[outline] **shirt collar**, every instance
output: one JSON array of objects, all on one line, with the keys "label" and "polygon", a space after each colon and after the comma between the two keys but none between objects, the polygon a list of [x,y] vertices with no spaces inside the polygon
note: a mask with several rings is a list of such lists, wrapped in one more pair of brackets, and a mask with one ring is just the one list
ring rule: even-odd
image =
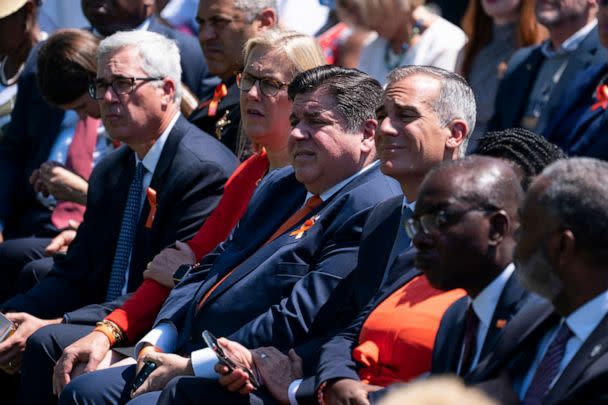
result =
[{"label": "shirt collar", "polygon": [[177,112],[171,120],[169,124],[165,130],[150,149],[141,161],[136,154],[136,166],[140,161],[149,173],[153,173],[158,163],[161,154],[169,134],[175,125],[175,124],[181,113]]},{"label": "shirt collar", "polygon": [[590,335],[597,327],[608,312],[608,290],[607,290],[588,302],[566,317],[565,321],[572,332],[584,343]]},{"label": "shirt collar", "polygon": [[[151,22],[151,18],[147,18],[143,23],[136,27],[129,31],[147,31],[149,28]],[[102,38],[105,36],[100,33],[93,27],[92,29],[92,33],[97,36]]]},{"label": "shirt collar", "polygon": [[558,49],[554,49],[552,48],[550,40],[546,40],[541,46],[541,51],[545,57],[550,58],[569,52],[575,51],[590,31],[594,29],[597,24],[597,20],[595,18],[594,20],[580,29],[567,39],[560,45]]},{"label": "shirt collar", "polygon": [[406,207],[410,209],[412,213],[414,212],[416,204],[416,201],[408,202],[407,198],[404,194],[403,198],[402,209],[402,215],[405,208]]},{"label": "shirt collar", "polygon": [[[339,191],[343,187],[355,178],[365,172],[379,165],[379,161],[377,160],[374,162],[366,166],[354,174],[331,187],[327,190],[323,192],[319,195],[322,201],[326,201]],[[308,192],[306,197],[306,201],[314,195],[312,193]]]},{"label": "shirt collar", "polygon": [[477,316],[483,324],[488,325],[491,323],[497,305],[504,288],[515,269],[514,263],[510,263],[489,285],[485,287],[477,297],[472,301],[473,308]]}]

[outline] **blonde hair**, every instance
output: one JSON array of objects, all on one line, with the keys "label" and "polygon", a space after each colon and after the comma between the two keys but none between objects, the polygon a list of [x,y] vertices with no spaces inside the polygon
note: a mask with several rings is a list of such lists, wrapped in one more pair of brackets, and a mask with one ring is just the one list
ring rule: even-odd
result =
[{"label": "blonde hair", "polygon": [[459,378],[443,376],[444,377],[432,377],[426,380],[421,380],[390,392],[380,403],[380,405],[399,405],[403,404],[422,405],[498,405],[497,402],[491,399],[478,389],[466,387]]},{"label": "blonde hair", "polygon": [[269,51],[279,51],[285,55],[290,64],[291,73],[294,77],[297,74],[315,67],[325,65],[326,63],[322,50],[314,38],[294,31],[282,31],[273,29],[264,31],[259,35],[248,40],[244,46],[244,60],[246,65],[249,57],[254,48],[259,47],[264,47],[269,49]]},{"label": "blonde hair", "polygon": [[[336,0],[335,5],[337,14],[341,20],[353,25],[359,26],[362,28],[368,29],[382,24],[381,18],[384,18],[385,13],[379,13],[378,10],[387,10],[392,11],[396,9],[406,12],[411,12],[417,7],[424,4],[426,0]],[[362,20],[360,22],[353,14],[352,9],[357,9],[359,16]]]}]

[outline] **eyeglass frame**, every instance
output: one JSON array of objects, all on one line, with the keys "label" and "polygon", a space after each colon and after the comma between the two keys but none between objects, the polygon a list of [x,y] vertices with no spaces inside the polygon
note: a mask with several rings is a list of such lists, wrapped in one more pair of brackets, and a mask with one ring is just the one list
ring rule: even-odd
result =
[{"label": "eyeglass frame", "polygon": [[[281,81],[273,78],[265,77],[258,77],[246,72],[241,72],[236,73],[236,80],[237,86],[241,92],[246,93],[248,92],[257,84],[261,94],[267,97],[275,97],[280,91],[282,89],[289,86],[290,83]],[[277,90],[273,95],[264,90],[262,84],[265,81],[271,81],[279,84],[281,86],[277,88],[272,86],[272,88]],[[247,90],[241,87],[242,78],[244,74],[254,79],[252,85]]]},{"label": "eyeglass frame", "polygon": [[[110,83],[99,79],[96,79],[90,82],[88,88],[88,93],[91,98],[95,100],[102,100],[109,87],[113,90],[116,95],[120,95],[131,94],[135,90],[135,86],[137,81],[141,81],[145,83],[155,81],[163,80],[163,77],[125,77],[117,76],[112,79]],[[125,92],[123,91],[118,91],[115,87],[115,83],[120,80],[130,80],[131,82],[129,90]],[[97,89],[97,83],[103,82],[105,89],[100,97],[96,97]]]},{"label": "eyeglass frame", "polygon": [[[435,230],[439,230],[449,224],[450,222],[462,217],[469,212],[478,211],[488,213],[493,213],[501,210],[495,207],[472,207],[470,208],[449,213],[445,208],[442,208],[430,213],[424,214],[418,217],[412,217],[406,220],[404,224],[406,234],[412,241],[418,233],[422,231],[423,234],[428,235]],[[438,223],[438,219],[441,214],[444,218],[442,223]],[[424,218],[428,218],[434,223],[430,224],[425,222]]]}]

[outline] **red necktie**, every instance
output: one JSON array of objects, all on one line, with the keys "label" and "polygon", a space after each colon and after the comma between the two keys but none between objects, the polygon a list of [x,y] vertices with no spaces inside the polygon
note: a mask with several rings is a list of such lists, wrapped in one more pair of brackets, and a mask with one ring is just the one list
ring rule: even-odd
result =
[{"label": "red necktie", "polygon": [[[76,125],[73,138],[68,150],[65,164],[66,168],[74,172],[86,180],[88,180],[92,170],[93,154],[96,144],[98,131],[100,120],[88,117],[83,120],[79,120]],[[85,208],[84,206],[76,203],[59,200],[51,215],[51,220],[54,226],[58,229],[66,228],[70,219],[81,223]]]},{"label": "red necktie", "polygon": [[[264,246],[272,241],[293,227],[313,211],[317,207],[323,202],[318,195],[314,195],[307,200],[303,207],[302,207],[288,218],[266,242],[261,246]],[[215,289],[235,271],[239,267],[237,266],[225,275],[205,293],[197,307],[197,311],[200,309]]]}]

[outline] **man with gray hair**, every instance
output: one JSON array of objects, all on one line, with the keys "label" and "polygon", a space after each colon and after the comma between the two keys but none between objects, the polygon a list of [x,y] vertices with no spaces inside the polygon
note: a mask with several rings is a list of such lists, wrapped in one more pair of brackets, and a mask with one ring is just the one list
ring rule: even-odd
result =
[{"label": "man with gray hair", "polygon": [[[149,32],[120,32],[103,40],[99,46],[97,76],[90,88],[90,96],[99,101],[102,119],[109,135],[124,144],[96,166],[91,176],[85,217],[64,259],[55,263],[53,270],[30,291],[16,296],[2,304],[3,311],[14,311],[6,316],[19,326],[12,336],[0,344],[0,363],[10,372],[18,371],[26,341],[35,332],[29,341],[35,347],[25,356],[22,372],[21,403],[53,403],[51,380],[54,361],[61,353],[61,348],[90,332],[91,327],[83,325],[64,325],[75,320],[70,312],[86,305],[114,301],[109,306],[119,305],[142,281],[142,273],[147,263],[162,249],[177,241],[190,238],[217,204],[223,191],[223,185],[237,164],[234,155],[221,144],[186,121],[179,112],[180,57],[176,45],[161,35]],[[80,311],[77,318],[89,320],[89,324],[102,320],[97,308],[91,307],[88,311]],[[111,335],[117,328],[103,320],[96,329],[101,336]],[[36,349],[42,349],[50,365],[45,368]],[[56,352],[45,351],[45,344]]]},{"label": "man with gray hair", "polygon": [[[524,404],[606,403],[608,399],[608,344],[608,279],[607,274],[608,246],[608,185],[605,180],[608,175],[608,163],[590,158],[575,158],[556,162],[545,169],[532,183],[520,210],[521,230],[515,253],[519,276],[524,286],[549,300],[525,307],[505,328],[502,339],[493,352],[465,381],[470,384],[485,382],[479,386],[501,388],[500,394],[513,392],[504,388],[510,386],[514,392],[513,396]],[[503,403],[511,403],[497,392],[487,389]]]},{"label": "man with gray hair", "polygon": [[202,101],[197,109],[190,116],[190,121],[209,134],[213,134],[240,157],[245,158],[247,153],[243,154],[238,136],[240,117],[239,99],[240,93],[236,83],[236,72],[243,68],[243,47],[246,41],[254,37],[263,30],[277,27],[278,17],[276,0],[200,0],[198,10],[197,21],[200,25],[199,40],[211,73],[219,77],[222,81],[216,88],[212,98]]},{"label": "man with gray hair", "polygon": [[[422,274],[413,267],[413,251],[403,225],[412,215],[420,184],[428,171],[444,161],[458,159],[464,151],[464,143],[475,125],[476,107],[472,90],[461,76],[436,67],[420,66],[409,66],[396,69],[389,74],[388,83],[383,95],[383,105],[378,114],[379,125],[375,135],[376,150],[379,156],[381,171],[399,182],[403,194],[389,199],[376,206],[366,221],[360,243],[357,267],[349,278],[349,283],[333,295],[332,304],[349,314],[352,324],[343,331],[338,325],[325,336],[329,339],[320,352],[320,359],[313,355],[303,359],[305,369],[318,371],[317,375],[309,372],[308,377],[301,380],[301,365],[292,355],[286,356],[275,350],[251,350],[252,354],[235,344],[228,342],[227,351],[234,351],[240,359],[250,359],[263,377],[269,392],[281,403],[287,400],[291,403],[315,401],[318,390],[329,400],[353,401],[367,401],[367,394],[372,388],[360,381],[357,371],[361,366],[352,357],[364,319],[360,315],[371,299],[378,305],[386,296],[403,293],[402,288]],[[253,387],[244,374],[238,370],[219,380],[231,391],[250,392]],[[434,314],[430,311],[429,318],[435,317],[435,321],[418,327],[434,337],[445,308],[438,304]],[[448,304],[459,296],[446,296],[441,299]],[[427,342],[426,350],[430,353],[433,342]],[[219,367],[218,372],[227,371]],[[431,295],[441,293],[435,290]]]}]

